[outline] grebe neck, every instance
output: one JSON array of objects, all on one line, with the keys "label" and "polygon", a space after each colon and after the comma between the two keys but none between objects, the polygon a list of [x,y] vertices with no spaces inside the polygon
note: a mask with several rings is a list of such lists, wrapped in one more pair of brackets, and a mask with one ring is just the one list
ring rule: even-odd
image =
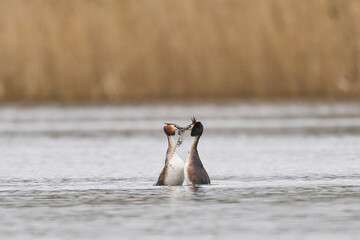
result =
[{"label": "grebe neck", "polygon": [[169,161],[174,153],[176,149],[175,148],[175,144],[173,139],[172,136],[167,135],[168,141],[168,148],[167,150],[165,162]]},{"label": "grebe neck", "polygon": [[190,153],[194,151],[198,152],[197,151],[197,148],[199,140],[201,136],[202,135],[197,135],[199,136],[195,136],[193,141],[190,147],[190,151],[189,151]]}]

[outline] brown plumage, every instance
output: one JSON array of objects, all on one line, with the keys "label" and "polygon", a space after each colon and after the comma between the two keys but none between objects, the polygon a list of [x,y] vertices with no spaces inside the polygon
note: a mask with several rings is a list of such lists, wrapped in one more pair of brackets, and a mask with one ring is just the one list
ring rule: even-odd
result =
[{"label": "brown plumage", "polygon": [[156,185],[161,186],[165,185],[165,179],[167,175],[167,172],[168,168],[169,167],[165,166],[160,174],[160,175],[156,184]]},{"label": "brown plumage", "polygon": [[191,129],[191,134],[194,138],[194,140],[190,148],[189,153],[188,159],[185,166],[185,177],[188,184],[210,184],[210,179],[200,159],[197,148],[199,140],[203,132],[203,127],[202,123],[198,121],[194,118],[192,118],[193,123],[190,125],[189,129]]}]

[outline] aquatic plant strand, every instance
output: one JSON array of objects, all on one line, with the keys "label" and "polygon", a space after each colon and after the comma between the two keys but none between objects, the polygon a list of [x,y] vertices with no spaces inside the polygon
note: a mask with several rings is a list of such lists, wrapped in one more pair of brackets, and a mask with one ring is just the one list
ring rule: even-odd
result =
[{"label": "aquatic plant strand", "polygon": [[178,134],[179,136],[177,141],[176,146],[175,148],[179,146],[181,146],[182,142],[183,144],[184,139],[183,135],[185,131],[185,130],[186,129],[182,128],[178,130]]},{"label": "aquatic plant strand", "polygon": [[[185,130],[186,132],[186,129],[182,127],[181,127],[177,129],[179,137],[178,138],[175,146],[173,151],[172,152],[170,156],[171,159],[172,157],[172,156],[175,152],[177,147],[181,146],[181,144],[182,144],[184,140],[184,135],[183,137]],[[171,164],[170,165],[169,163],[170,167],[172,167]]]}]

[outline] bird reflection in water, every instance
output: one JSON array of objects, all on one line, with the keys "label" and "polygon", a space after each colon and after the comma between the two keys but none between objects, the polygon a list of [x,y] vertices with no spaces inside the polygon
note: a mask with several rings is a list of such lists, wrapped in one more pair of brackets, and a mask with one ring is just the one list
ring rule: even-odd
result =
[{"label": "bird reflection in water", "polygon": [[167,188],[167,192],[169,193],[169,200],[170,202],[187,201],[200,201],[204,200],[204,192],[200,186],[192,185],[188,185],[190,186],[172,186]]}]

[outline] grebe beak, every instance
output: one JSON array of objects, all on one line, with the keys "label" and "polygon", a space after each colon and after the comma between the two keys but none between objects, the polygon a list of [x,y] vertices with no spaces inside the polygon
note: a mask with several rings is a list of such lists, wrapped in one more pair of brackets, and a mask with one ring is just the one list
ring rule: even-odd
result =
[{"label": "grebe beak", "polygon": [[186,128],[185,126],[184,130],[192,130],[192,129],[194,125],[193,123],[191,124],[189,124]]}]

